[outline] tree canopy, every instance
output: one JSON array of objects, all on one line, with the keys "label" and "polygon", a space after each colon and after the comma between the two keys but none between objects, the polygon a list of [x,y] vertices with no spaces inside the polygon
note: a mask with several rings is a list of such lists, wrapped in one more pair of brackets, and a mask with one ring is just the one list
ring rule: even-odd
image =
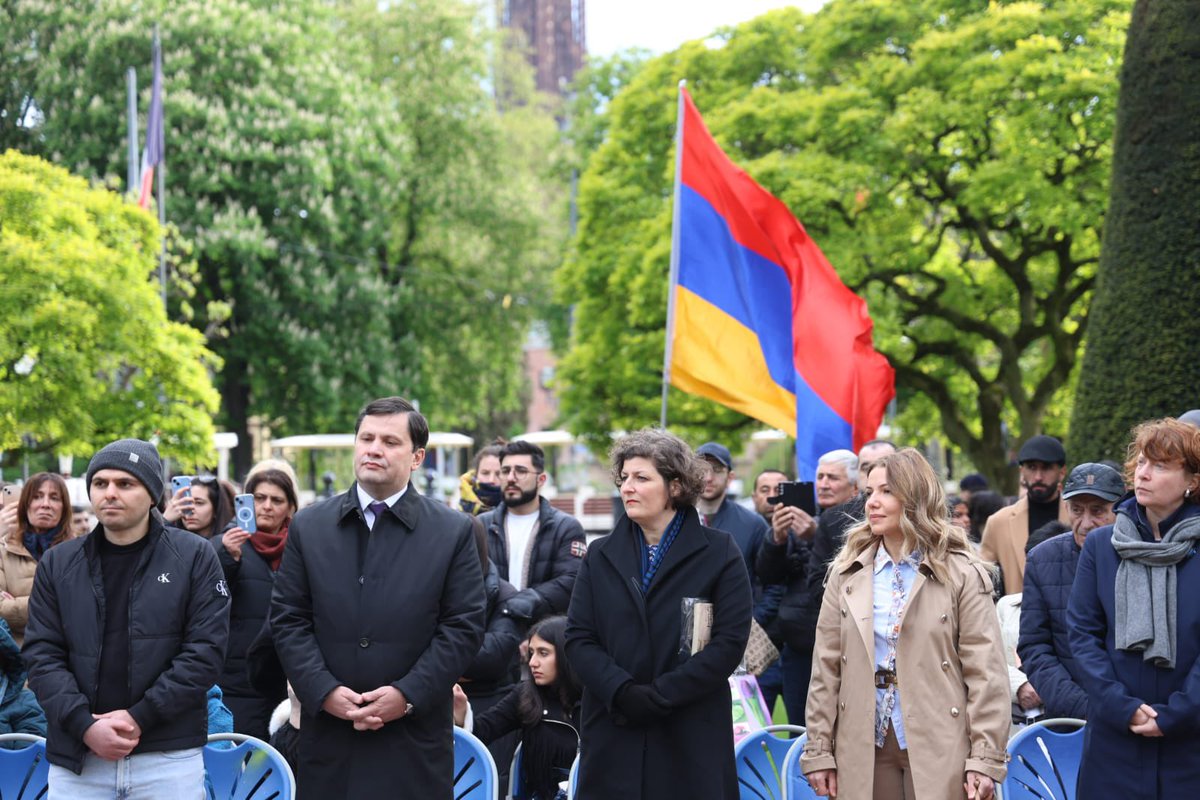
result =
[{"label": "tree canopy", "polygon": [[148,106],[151,27],[160,24],[164,51],[167,217],[191,243],[200,280],[190,322],[208,334],[224,365],[219,375],[224,423],[243,437],[236,464],[239,473],[249,465],[248,421],[258,417],[276,433],[347,430],[364,400],[386,393],[416,397],[433,425],[484,431],[510,420],[521,407],[523,334],[542,303],[566,215],[551,202],[558,182],[538,161],[558,141],[552,116],[537,105],[503,120],[487,87],[489,32],[467,0],[329,3],[307,0],[279,4],[249,0],[103,1],[90,4],[17,4],[1,53],[22,68],[1,100],[37,110],[28,126],[0,125],[0,142],[45,156],[84,175],[111,181],[124,173],[124,68],[137,65],[144,109]]},{"label": "tree canopy", "polygon": [[85,456],[113,439],[129,436],[156,440],[163,454],[188,464],[212,462],[213,419],[219,400],[208,373],[220,362],[205,346],[200,332],[166,319],[156,280],[160,235],[158,223],[150,215],[102,188],[97,188],[40,159],[9,151],[0,157],[0,359],[0,449],[35,449]]},{"label": "tree canopy", "polygon": [[[732,159],[791,207],[849,286],[866,298],[876,324],[876,344],[896,368],[900,411],[895,424],[911,442],[938,436],[961,448],[981,471],[998,481],[1005,472],[1008,442],[1040,431],[1065,432],[1066,404],[1087,322],[1106,198],[1117,75],[1129,0],[1017,2],[834,0],[813,16],[793,9],[779,10],[649,62],[608,107],[607,138],[592,157],[580,184],[580,230],[571,257],[560,273],[562,298],[577,302],[572,342],[560,369],[564,412],[572,428],[599,441],[612,430],[650,424],[657,418],[667,289],[676,83],[685,77],[707,124]],[[672,390],[670,422],[688,434],[729,439],[753,423],[723,408]]]}]

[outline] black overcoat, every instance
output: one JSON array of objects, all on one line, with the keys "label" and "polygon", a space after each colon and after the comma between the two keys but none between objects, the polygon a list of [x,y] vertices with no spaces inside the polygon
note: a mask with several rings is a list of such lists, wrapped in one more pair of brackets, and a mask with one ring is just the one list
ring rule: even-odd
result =
[{"label": "black overcoat", "polygon": [[[369,535],[355,489],[298,512],[293,521],[272,597],[271,621],[277,652],[302,706],[298,798],[314,800],[379,797],[451,799],[453,778],[452,687],[477,652],[483,635],[484,597],[482,574],[469,517],[420,495],[411,484],[401,498],[378,518]],[[393,721],[377,731],[361,731],[321,710],[324,698],[340,684],[362,693],[388,684],[398,688],[415,709],[412,714]]]},{"label": "black overcoat", "polygon": [[[565,648],[568,658],[584,686],[581,719],[581,759],[577,797],[582,800],[682,798],[736,800],[738,792],[733,751],[731,697],[727,679],[741,661],[749,634],[752,611],[752,595],[745,563],[736,542],[727,533],[701,526],[695,510],[689,507],[682,527],[644,597],[641,588],[641,545],[633,524],[622,515],[611,534],[591,546],[578,576],[570,606]],[[612,714],[614,695],[628,681],[651,685],[669,702],[670,714],[647,725],[619,725]],[[713,603],[714,617],[710,644],[694,656],[681,649],[681,607],[683,598],[703,598]]]},{"label": "black overcoat", "polygon": [[286,696],[286,692],[267,696],[251,685],[247,662],[248,650],[262,630],[269,611],[275,575],[266,559],[255,550],[249,540],[243,544],[240,559],[235,560],[224,546],[222,532],[210,540],[220,562],[230,594],[230,622],[225,661],[218,684],[222,689],[223,701],[233,714],[235,731],[266,740],[269,736],[268,725],[273,710]]}]

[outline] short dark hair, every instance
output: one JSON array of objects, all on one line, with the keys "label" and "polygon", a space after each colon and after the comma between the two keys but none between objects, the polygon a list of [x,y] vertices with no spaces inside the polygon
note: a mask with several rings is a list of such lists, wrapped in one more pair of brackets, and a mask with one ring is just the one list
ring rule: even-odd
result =
[{"label": "short dark hair", "polygon": [[773,468],[767,468],[759,472],[755,477],[754,486],[757,486],[758,482],[764,475],[771,474],[780,474],[785,480],[789,480],[789,475],[782,470]]},{"label": "short dark hair", "polygon": [[261,484],[266,483],[276,487],[283,491],[294,512],[299,508],[296,489],[289,475],[282,470],[270,468],[251,473],[245,485],[245,493],[253,494],[255,489]]},{"label": "short dark hair", "polygon": [[530,442],[522,440],[515,440],[504,445],[500,458],[502,464],[505,457],[517,455],[531,455],[532,465],[539,472],[544,471],[545,458],[543,449]]},{"label": "short dark hair", "polygon": [[389,416],[399,414],[406,414],[410,437],[414,450],[426,448],[429,438],[429,427],[427,421],[412,403],[399,396],[392,396],[373,400],[365,405],[359,413],[356,421],[354,433],[357,434],[365,417],[370,416]]},{"label": "short dark hair", "polygon": [[626,435],[616,441],[610,450],[611,473],[615,484],[620,487],[625,462],[633,458],[645,458],[651,462],[668,487],[673,480],[679,481],[680,495],[673,499],[673,507],[693,506],[703,486],[703,461],[697,457],[682,439],[664,430],[656,428],[644,428]]}]

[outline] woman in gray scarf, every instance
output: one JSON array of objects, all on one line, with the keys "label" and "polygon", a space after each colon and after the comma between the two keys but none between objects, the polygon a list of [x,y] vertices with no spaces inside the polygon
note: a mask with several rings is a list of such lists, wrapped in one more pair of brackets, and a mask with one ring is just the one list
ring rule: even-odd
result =
[{"label": "woman in gray scarf", "polygon": [[1117,523],[1090,533],[1085,541],[1068,606],[1070,645],[1082,672],[1081,681],[1089,697],[1089,712],[1077,797],[1200,798],[1200,751],[1195,747],[1200,733],[1200,560],[1195,556],[1200,537],[1200,429],[1171,418],[1143,423],[1134,429],[1126,464],[1126,478],[1134,490],[1117,504]]}]

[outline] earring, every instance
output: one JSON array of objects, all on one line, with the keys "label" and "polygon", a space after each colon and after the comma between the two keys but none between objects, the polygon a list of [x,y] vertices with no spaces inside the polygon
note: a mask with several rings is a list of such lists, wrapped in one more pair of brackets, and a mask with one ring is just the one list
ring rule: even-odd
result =
[{"label": "earring", "polygon": [[1189,488],[1185,490],[1184,494],[1184,498],[1186,499],[1190,499],[1192,492],[1191,488]]}]

